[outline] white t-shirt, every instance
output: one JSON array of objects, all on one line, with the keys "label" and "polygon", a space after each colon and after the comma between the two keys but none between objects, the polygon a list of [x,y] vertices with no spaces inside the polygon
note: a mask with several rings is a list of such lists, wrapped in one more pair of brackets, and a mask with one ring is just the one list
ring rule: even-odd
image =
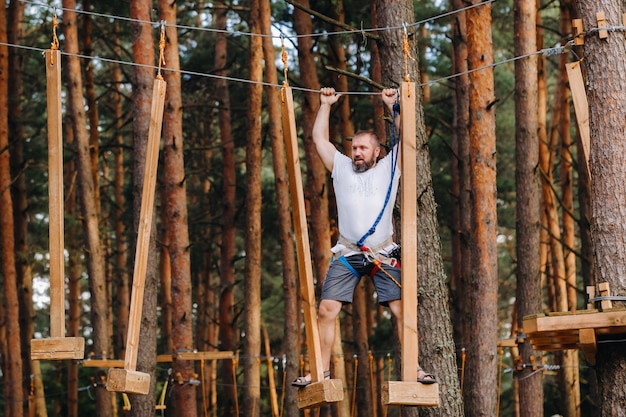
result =
[{"label": "white t-shirt", "polygon": [[[337,205],[339,234],[355,244],[374,224],[384,205],[390,182],[392,165],[393,161],[390,154],[378,161],[376,166],[360,173],[354,172],[351,159],[337,150],[335,154],[332,175]],[[392,237],[393,233],[392,216],[399,183],[400,173],[399,165],[395,171],[391,193],[383,214],[374,232],[364,241],[364,245],[371,248],[379,245]]]}]

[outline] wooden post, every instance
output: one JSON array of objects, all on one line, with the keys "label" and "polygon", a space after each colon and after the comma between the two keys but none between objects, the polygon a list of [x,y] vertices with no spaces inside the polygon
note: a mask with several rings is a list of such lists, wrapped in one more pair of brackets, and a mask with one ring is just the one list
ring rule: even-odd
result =
[{"label": "wooden post", "polygon": [[153,87],[153,92],[144,176],[134,271],[126,349],[123,369],[110,368],[108,373],[107,390],[117,392],[125,392],[137,394],[148,394],[150,386],[150,375],[136,370],[145,280],[149,250],[150,237],[154,207],[154,201],[160,140],[166,89],[166,82],[161,78],[156,78]]},{"label": "wooden post", "polygon": [[302,182],[292,91],[290,87],[283,85],[281,107],[282,117],[283,135],[286,142],[286,151],[292,207],[292,212],[296,242],[300,290],[304,314],[307,347],[312,381],[311,385],[298,389],[298,404],[300,408],[313,407],[343,400],[343,388],[342,381],[338,379],[325,380],[322,362],[319,332],[317,322],[312,263],[310,255],[310,248]]},{"label": "wooden post", "polygon": [[418,352],[418,331],[417,310],[418,306],[417,287],[417,203],[416,130],[415,111],[416,95],[415,84],[410,82],[402,82],[400,89],[400,105],[403,116],[401,120],[401,224],[402,232],[401,237],[402,259],[402,318],[403,324],[400,330],[402,366],[401,371],[402,381],[389,381],[383,384],[382,393],[383,404],[439,406],[439,392],[437,383],[428,385],[417,382]]},{"label": "wooden post", "polygon": [[586,163],[586,173],[591,180],[591,174],[589,169],[590,139],[589,114],[587,97],[586,95],[582,73],[580,66],[580,61],[565,64],[568,76],[578,127],[582,146]]},{"label": "wooden post", "polygon": [[45,50],[47,94],[48,157],[49,225],[50,285],[50,339],[31,339],[31,359],[84,359],[84,337],[65,337],[65,296],[64,263],[64,204],[63,171],[62,105],[61,100],[61,54],[59,50]]}]

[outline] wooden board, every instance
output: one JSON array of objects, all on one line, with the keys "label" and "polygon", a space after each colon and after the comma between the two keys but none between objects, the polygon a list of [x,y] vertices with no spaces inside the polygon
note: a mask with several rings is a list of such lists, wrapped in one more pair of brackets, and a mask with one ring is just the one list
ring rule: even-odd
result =
[{"label": "wooden board", "polygon": [[581,61],[566,63],[566,71],[568,76],[579,132],[581,142],[584,154],[584,158],[586,162],[586,170],[590,179],[591,177],[589,166],[590,144],[590,138],[589,115],[588,104],[581,68]]},{"label": "wooden board", "polygon": [[298,408],[303,409],[317,407],[330,403],[342,401],[344,397],[343,388],[343,382],[339,379],[333,379],[329,380],[324,380],[320,382],[315,382],[297,390]]},{"label": "wooden board", "polygon": [[285,142],[290,191],[297,255],[301,301],[305,324],[306,340],[312,382],[324,381],[324,377],[317,317],[313,272],[307,223],[298,146],[292,90],[287,86],[283,86],[281,91],[282,97],[281,107],[283,134]]},{"label": "wooden board", "polygon": [[52,338],[38,339],[31,339],[31,360],[55,360],[78,359],[83,359],[84,356],[85,342],[84,338],[80,337],[50,337]]},{"label": "wooden board", "polygon": [[[110,368],[108,377],[107,390],[142,394],[146,394],[150,384],[150,375],[136,371],[144,292],[154,205],[159,150],[166,90],[166,82],[160,78],[155,78],[153,86],[153,91],[143,183],[141,204],[133,278],[129,319],[129,325],[127,333],[127,343],[124,361],[124,370]],[[108,385],[113,377],[113,382]]]},{"label": "wooden board", "polygon": [[572,349],[581,349],[590,364],[594,364],[597,347],[597,339],[603,336],[626,334],[626,310],[622,309],[600,312],[596,310],[564,313],[549,316],[541,315],[524,317],[523,324],[528,339],[535,350],[546,351],[552,351]]},{"label": "wooden board", "polygon": [[439,391],[439,387],[437,383],[433,384],[423,384],[418,382],[398,381],[388,381],[382,384],[382,401],[384,405],[403,405],[426,406],[435,407],[440,405]]},{"label": "wooden board", "polygon": [[146,373],[126,369],[110,368],[109,371],[106,386],[107,391],[116,392],[120,392],[143,395],[148,394],[150,387],[150,375]]},{"label": "wooden board", "polygon": [[402,362],[402,368],[401,372],[403,381],[416,381],[417,377],[418,357],[418,328],[417,313],[418,309],[417,282],[418,271],[417,262],[417,207],[416,138],[415,106],[416,98],[415,83],[403,82],[400,88],[400,103],[402,114],[406,116],[401,118],[401,149],[400,153],[401,165],[401,239],[402,261],[401,275],[402,279],[402,303],[403,325],[401,329]]}]

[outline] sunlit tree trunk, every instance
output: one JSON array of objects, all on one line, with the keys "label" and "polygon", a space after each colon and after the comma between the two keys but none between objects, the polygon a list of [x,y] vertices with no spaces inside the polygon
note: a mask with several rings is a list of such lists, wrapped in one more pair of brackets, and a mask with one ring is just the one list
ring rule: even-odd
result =
[{"label": "sunlit tree trunk", "polygon": [[[314,90],[319,90],[320,86],[316,70],[316,62],[312,53],[313,47],[312,37],[307,36],[298,38],[298,62],[300,70],[300,78],[304,88],[315,91],[306,91],[302,93],[302,126],[304,149],[307,170],[305,192],[306,206],[316,208],[307,213],[309,217],[312,262],[317,284],[320,289],[330,260],[330,233],[328,203],[327,180],[326,171],[316,151],[311,134],[313,125],[319,106],[319,94]],[[312,22],[310,15],[296,8],[294,12],[294,28],[297,34],[308,34],[313,33]],[[309,0],[303,0],[299,3],[309,8]]]},{"label": "sunlit tree trunk", "polygon": [[[425,369],[437,374],[441,403],[439,407],[424,407],[419,409],[420,416],[436,416],[459,417],[463,415],[463,406],[459,389],[455,351],[450,320],[446,279],[443,263],[430,166],[430,157],[428,147],[420,93],[418,92],[415,115],[403,114],[403,117],[416,117],[416,149],[418,212],[417,226],[418,236],[418,253],[413,255],[418,258],[418,280],[419,302],[418,313],[419,341],[419,363]],[[395,31],[382,31],[379,47],[380,59],[382,66],[382,84],[388,86],[396,85],[403,81],[405,72],[402,29]],[[389,2],[376,0],[378,27],[395,27],[402,28],[404,23],[414,20],[413,2],[408,0]],[[419,80],[417,64],[414,60],[408,59],[409,76],[412,82]],[[418,411],[415,407],[406,407],[402,411],[403,417],[416,416]],[[410,41],[410,56],[418,56],[415,43]]]},{"label": "sunlit tree trunk", "polygon": [[[517,289],[516,294],[518,309],[518,324],[521,329],[523,316],[537,313],[541,306],[539,251],[540,237],[540,180],[537,168],[539,155],[537,131],[538,127],[537,74],[537,66],[536,57],[515,61],[516,165],[516,178],[517,202],[516,208],[517,260]],[[514,20],[516,36],[514,40],[516,56],[536,52],[536,9],[534,0],[517,0],[515,4]],[[531,368],[527,367],[515,373],[519,384],[519,396],[521,416],[535,416],[543,414],[542,373],[531,374]],[[531,356],[538,358],[538,353],[533,351],[528,341],[520,345],[520,355],[524,363],[531,363]]]},{"label": "sunlit tree trunk", "polygon": [[[247,109],[246,183],[246,258],[244,280],[245,289],[244,302],[244,327],[245,337],[243,341],[244,349],[244,376],[243,401],[245,414],[251,417],[259,417],[261,404],[260,375],[261,333],[261,282],[259,278],[262,274],[261,255],[261,173],[262,159],[261,134],[262,90],[263,58],[262,41],[260,36],[251,36],[249,42],[249,79],[253,82],[248,86]],[[252,0],[250,17],[248,21],[251,34],[261,34],[259,7],[259,0]]]},{"label": "sunlit tree trunk", "polygon": [[[454,336],[458,354],[459,349],[470,348],[469,327],[471,321],[470,310],[470,298],[466,297],[468,282],[472,270],[471,263],[471,246],[470,242],[472,211],[471,204],[469,138],[469,97],[470,83],[468,69],[467,25],[465,12],[457,12],[454,17],[454,23],[452,27],[453,62],[452,73],[459,75],[453,79],[454,85],[453,100],[454,106],[452,140],[454,152],[452,163],[452,195],[456,202],[453,206],[452,233],[452,267],[450,281],[453,300],[452,304]],[[466,5],[460,0],[451,0],[452,6],[455,10],[463,9]],[[465,366],[458,359],[459,369]],[[460,354],[457,359],[461,358]]]},{"label": "sunlit tree trunk", "polygon": [[[139,228],[141,205],[152,97],[155,73],[151,67],[156,64],[154,49],[154,38],[156,34],[151,24],[141,22],[149,22],[151,18],[152,0],[130,0],[130,18],[137,20],[131,23],[131,33],[133,62],[147,67],[134,66],[132,100],[132,131],[134,164],[133,169],[133,228],[135,237]],[[152,227],[150,240],[144,292],[139,344],[140,348],[137,357],[137,370],[151,375],[150,388],[148,395],[129,395],[134,417],[153,417],[156,400],[155,389],[156,380],[155,376],[157,341],[157,271],[156,227]]]},{"label": "sunlit tree trunk", "polygon": [[[293,231],[290,208],[290,201],[288,177],[285,159],[285,146],[281,126],[281,98],[280,91],[274,87],[266,87],[269,133],[271,138],[276,195],[276,203],[278,210],[278,236],[281,247],[284,305],[284,336],[282,347],[287,360],[284,377],[288,381],[294,380],[299,374],[299,359],[300,353],[299,336],[298,287],[297,283],[295,249],[292,235]],[[265,66],[265,81],[274,85],[278,84],[277,68],[275,63],[276,53],[272,40],[269,36],[271,32],[271,13],[270,2],[260,1],[260,13],[263,38],[263,47]],[[287,389],[285,393],[284,410],[284,415],[292,416],[299,415],[295,390]]]},{"label": "sunlit tree trunk", "polygon": [[4,324],[7,346],[8,357],[3,358],[3,375],[6,384],[5,395],[5,401],[7,405],[8,417],[21,417],[24,413],[23,402],[25,398],[22,382],[22,353],[19,317],[19,305],[15,251],[15,241],[13,217],[13,203],[11,193],[11,183],[8,118],[8,100],[9,66],[7,41],[6,8],[4,4],[0,9],[0,44],[0,75],[0,150],[0,183],[0,240],[4,299]]},{"label": "sunlit tree trunk", "polygon": [[[469,105],[470,169],[471,194],[470,199],[472,216],[470,241],[472,269],[466,287],[472,324],[469,333],[470,346],[466,349],[467,357],[463,395],[467,414],[475,416],[491,416],[496,413],[497,399],[497,350],[494,341],[498,339],[498,307],[497,243],[496,182],[495,94],[492,67],[470,73]],[[493,63],[491,32],[491,11],[490,4],[467,10],[468,67],[474,69]]]}]

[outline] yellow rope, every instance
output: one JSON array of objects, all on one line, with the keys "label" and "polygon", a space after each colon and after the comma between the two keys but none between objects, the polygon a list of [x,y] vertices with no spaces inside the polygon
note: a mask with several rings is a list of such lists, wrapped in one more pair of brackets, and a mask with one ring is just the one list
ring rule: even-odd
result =
[{"label": "yellow rope", "polygon": [[409,73],[408,62],[409,58],[413,59],[410,54],[410,49],[408,39],[408,33],[405,25],[404,24],[403,41],[404,62],[405,66],[405,74],[404,81],[409,82],[410,82],[410,77]]},{"label": "yellow rope", "polygon": [[[58,50],[59,48],[59,42],[56,31],[59,24],[57,20],[57,19],[56,15],[53,15],[53,33],[52,37],[51,50]],[[50,65],[54,65],[54,54],[50,54]]]},{"label": "yellow rope", "polygon": [[236,369],[238,361],[238,356],[232,360],[232,365],[233,381],[235,393],[235,398],[236,414],[238,417],[239,413],[239,404],[238,399],[237,386]]},{"label": "yellow rope", "polygon": [[281,42],[282,48],[281,57],[283,65],[284,79],[283,84],[284,86],[288,86],[288,78],[287,74],[288,70],[288,55],[286,51],[284,40],[284,36],[281,35]]},{"label": "yellow rope", "polygon": [[164,57],[164,50],[166,45],[165,26],[165,21],[161,21],[161,25],[159,45],[159,60],[158,64],[157,77],[158,79],[162,79],[161,72],[161,67],[162,65],[166,65]]}]

